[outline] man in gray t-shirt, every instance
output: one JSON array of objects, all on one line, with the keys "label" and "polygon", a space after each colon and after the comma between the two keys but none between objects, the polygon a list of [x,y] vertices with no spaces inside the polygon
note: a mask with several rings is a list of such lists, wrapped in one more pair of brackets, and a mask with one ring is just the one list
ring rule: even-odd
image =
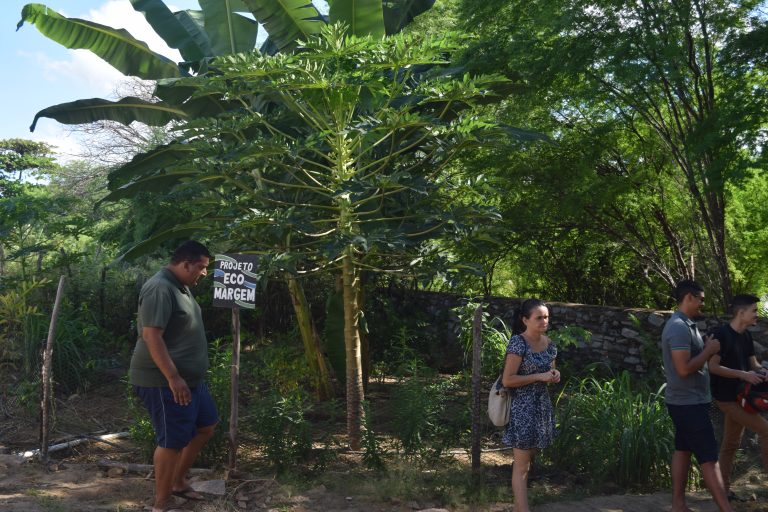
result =
[{"label": "man in gray t-shirt", "polygon": [[137,320],[138,336],[130,368],[130,380],[137,395],[145,405],[156,434],[156,446],[153,456],[155,479],[155,497],[152,512],[168,511],[174,495],[186,500],[201,501],[205,497],[193,489],[187,479],[187,473],[204,446],[212,436],[219,419],[217,411],[204,379],[208,365],[208,347],[200,308],[189,289],[206,275],[211,256],[207,248],[198,242],[190,240],[179,246],[172,255],[170,263],[144,284],[140,294]]},{"label": "man in gray t-shirt", "polygon": [[[711,400],[709,371],[706,362],[710,356],[718,352],[704,354],[705,344],[695,322],[678,308],[665,324],[662,335],[662,354],[667,384],[665,391],[665,400],[666,404],[681,405],[709,404]],[[688,358],[694,360],[699,358],[693,366],[699,366],[699,362],[704,363],[697,369],[691,368],[692,372],[685,376],[681,376],[675,369],[673,354],[679,351],[688,352]],[[708,351],[713,351],[714,343],[710,343]]]},{"label": "man in gray t-shirt", "polygon": [[671,467],[673,492],[671,512],[682,512],[690,510],[686,505],[684,492],[690,469],[692,453],[696,456],[704,480],[721,512],[732,512],[725,490],[718,462],[718,448],[709,414],[711,398],[707,362],[712,355],[717,354],[720,348],[720,342],[709,335],[703,339],[693,319],[700,316],[704,300],[704,290],[697,282],[686,280],[678,283],[674,292],[679,307],[667,322],[662,333],[662,353],[667,386],[665,392],[665,400],[675,428],[675,448]]}]

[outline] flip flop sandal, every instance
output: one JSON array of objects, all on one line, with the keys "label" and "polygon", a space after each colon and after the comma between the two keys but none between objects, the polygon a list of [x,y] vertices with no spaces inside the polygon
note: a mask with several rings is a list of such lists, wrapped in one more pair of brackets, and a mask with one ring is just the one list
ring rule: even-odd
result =
[{"label": "flip flop sandal", "polygon": [[195,501],[208,501],[199,492],[195,491],[191,486],[182,490],[176,491],[172,491],[172,495],[186,500]]}]

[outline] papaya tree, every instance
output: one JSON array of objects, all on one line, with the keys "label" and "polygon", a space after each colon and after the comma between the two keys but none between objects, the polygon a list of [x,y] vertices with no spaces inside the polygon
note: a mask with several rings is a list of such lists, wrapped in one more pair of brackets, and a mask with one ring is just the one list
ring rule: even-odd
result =
[{"label": "papaya tree", "polygon": [[[463,45],[454,38],[424,38],[420,33],[383,38],[350,36],[343,25],[330,25],[298,47],[296,52],[270,56],[253,53],[226,56],[212,61],[208,75],[180,80],[177,85],[191,91],[191,97],[218,96],[240,106],[237,112],[183,122],[176,127],[177,141],[136,157],[111,175],[111,201],[152,188],[197,190],[200,211],[204,213],[208,229],[224,230],[228,236],[250,240],[263,257],[263,268],[287,273],[298,278],[316,272],[332,272],[342,277],[346,366],[347,426],[350,446],[359,448],[363,393],[359,325],[361,314],[358,302],[361,271],[411,272],[427,243],[436,237],[458,235],[466,224],[487,221],[492,213],[475,204],[454,205],[445,200],[456,183],[448,167],[465,149],[509,134],[484,117],[482,104],[495,99],[494,88],[504,81],[501,77],[453,75],[445,68],[451,55]],[[173,227],[175,234],[202,228],[199,221]],[[511,131],[518,136],[530,135],[522,131]]]}]

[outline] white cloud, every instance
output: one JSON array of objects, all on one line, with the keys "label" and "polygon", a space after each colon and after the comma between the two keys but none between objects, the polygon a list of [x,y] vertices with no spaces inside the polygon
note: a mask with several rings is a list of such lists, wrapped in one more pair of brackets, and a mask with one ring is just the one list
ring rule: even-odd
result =
[{"label": "white cloud", "polygon": [[[76,91],[76,95],[56,102],[95,97],[112,98],[119,84],[128,78],[88,50],[67,50],[67,59],[53,59],[43,53],[19,52],[22,56],[37,63],[41,71],[38,75],[56,88]],[[134,10],[129,2],[122,0],[109,0],[96,9],[92,9],[86,13],[60,12],[65,16],[85,19],[111,27],[125,29],[135,38],[146,43],[152,50],[176,62],[181,60],[178,50],[170,49],[154,31],[141,13]],[[70,160],[76,155],[84,154],[82,148],[87,142],[68,132],[66,128],[51,120],[42,119],[34,133],[30,133],[27,138],[47,143],[56,147],[56,154],[60,161]],[[191,0],[181,0],[186,4],[184,8],[198,8]],[[172,6],[168,7],[173,11],[180,10]]]},{"label": "white cloud", "polygon": [[[85,94],[80,97],[103,96],[110,96],[115,89],[117,84],[127,77],[88,50],[68,50],[67,54],[69,58],[65,60],[54,60],[41,53],[30,54],[21,52],[22,54],[37,61],[42,68],[44,79],[53,82],[63,82],[83,90]],[[125,29],[135,38],[146,43],[152,50],[165,56],[176,62],[182,59],[178,51],[168,47],[147,22],[142,14],[134,10],[128,1],[121,0],[110,0],[97,9],[92,9],[87,14],[73,15],[115,28]]]},{"label": "white cloud", "polygon": [[[110,0],[98,9],[89,11],[86,19],[115,28],[125,29],[135,38],[146,43],[152,50],[165,56],[177,63],[181,59],[178,50],[169,48],[162,39],[154,31],[141,13],[134,10],[130,3],[123,0]],[[172,6],[170,10],[175,10]]]},{"label": "white cloud", "polygon": [[36,131],[25,136],[24,138],[30,140],[47,143],[54,148],[54,153],[57,161],[62,164],[70,161],[79,159],[83,153],[83,148],[87,142],[70,133],[65,126],[52,122],[46,123],[39,123]]},{"label": "white cloud", "polygon": [[69,60],[55,60],[50,58],[42,52],[34,53],[20,52],[20,55],[36,61],[42,70],[42,78],[54,84],[59,83],[66,84],[68,88],[74,88],[84,91],[81,97],[92,96],[102,96],[109,95],[114,89],[115,84],[126,78],[122,74],[93,54],[85,50],[72,50],[68,52]]}]

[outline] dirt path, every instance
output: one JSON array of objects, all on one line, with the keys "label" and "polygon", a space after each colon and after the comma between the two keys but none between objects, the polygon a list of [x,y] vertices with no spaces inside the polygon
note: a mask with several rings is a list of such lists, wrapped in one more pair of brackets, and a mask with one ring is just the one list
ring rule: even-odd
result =
[{"label": "dirt path", "polygon": [[[152,481],[140,475],[126,474],[109,476],[92,464],[67,464],[57,470],[47,471],[37,464],[21,463],[9,456],[0,456],[0,510],[6,512],[130,512],[143,510],[152,494]],[[271,512],[409,512],[417,510],[435,512],[466,512],[468,509],[446,509],[415,501],[406,503],[382,503],[370,502],[363,496],[348,496],[326,490],[323,486],[298,494],[291,495],[273,480],[264,479],[228,485],[226,495],[221,497],[210,496],[210,502],[197,504],[178,502],[188,510],[198,512],[250,511]],[[669,510],[670,496],[667,492],[648,495],[601,496],[574,501],[545,504],[534,507],[535,512],[657,512]],[[694,493],[689,500],[690,507],[697,512],[717,512],[706,493]],[[752,502],[736,504],[736,512],[768,511],[768,503]],[[511,504],[499,503],[470,511],[512,512]],[[749,497],[750,489],[742,486],[740,493]]]},{"label": "dirt path", "polygon": [[[595,511],[604,512],[657,512],[670,510],[671,494],[665,493],[656,493],[649,495],[624,495],[604,496],[589,498],[576,502],[571,501],[548,504],[536,507],[536,512],[591,512]],[[717,512],[717,508],[706,494],[698,493],[688,498],[688,504],[695,512]]]}]

